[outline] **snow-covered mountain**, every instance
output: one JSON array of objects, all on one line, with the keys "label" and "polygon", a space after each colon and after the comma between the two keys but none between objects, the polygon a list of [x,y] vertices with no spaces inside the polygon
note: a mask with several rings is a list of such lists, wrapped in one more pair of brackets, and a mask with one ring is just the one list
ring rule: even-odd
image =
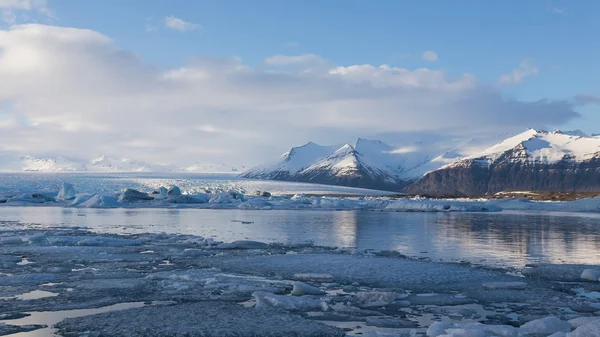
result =
[{"label": "snow-covered mountain", "polygon": [[417,182],[408,187],[408,191],[447,194],[481,194],[512,190],[592,191],[600,190],[600,137],[588,136],[582,132],[540,131],[531,129],[507,139],[483,151],[455,161],[427,174]]},{"label": "snow-covered mountain", "polygon": [[270,165],[264,165],[252,168],[242,174],[241,176],[247,178],[270,180],[293,180],[293,176],[297,174],[314,163],[326,157],[340,146],[323,146],[310,142],[302,146],[296,147],[283,154],[277,163]]},{"label": "snow-covered mountain", "polygon": [[34,172],[137,172],[166,172],[172,170],[170,166],[160,165],[152,165],[139,161],[123,158],[107,156],[99,156],[90,161],[73,159],[66,158],[61,156],[53,157],[46,157],[24,156],[18,157],[8,154],[3,154],[0,164],[0,171],[9,172],[17,172],[21,171]]},{"label": "snow-covered mountain", "polygon": [[143,162],[126,158],[124,158],[101,155],[91,161],[87,167],[87,171],[100,172],[144,172],[165,171],[169,169],[161,165],[153,165]]},{"label": "snow-covered mountain", "polygon": [[[379,189],[399,191],[408,183],[422,176],[425,165],[435,158],[426,151],[419,151],[418,146],[411,146],[400,148],[392,146],[377,140],[370,140],[359,138],[354,145],[346,144],[342,146],[323,146],[310,142],[302,147],[296,147],[282,155],[280,161],[274,164],[257,167],[247,171],[240,176],[245,178],[296,181]],[[435,168],[440,167],[444,163],[440,163]]]},{"label": "snow-covered mountain", "polygon": [[600,191],[600,136],[589,136],[581,131],[538,131],[531,129],[520,134],[505,139],[491,146],[481,147],[497,136],[450,140],[443,144],[418,142],[398,147],[375,140],[358,139],[354,145],[346,144],[340,147],[322,146],[312,143],[291,150],[283,155],[280,161],[275,164],[251,169],[241,176],[247,178],[282,180],[339,185],[416,193],[465,195],[478,195],[508,190]]},{"label": "snow-covered mountain", "polygon": [[51,158],[37,158],[30,156],[22,156],[17,165],[22,171],[49,172],[67,172],[82,171],[86,170],[85,164],[75,161],[61,157]]},{"label": "snow-covered mountain", "polygon": [[102,155],[96,157],[91,160],[84,160],[70,159],[62,156],[52,157],[18,156],[8,152],[4,152],[0,151],[0,172],[18,172],[22,171],[35,172],[78,172],[101,173],[120,172],[118,173],[137,172],[173,172],[206,173],[240,173],[246,170],[246,166],[234,166],[223,164],[218,165],[197,163],[188,167],[183,166],[169,165],[155,163],[151,164],[147,162],[114,156]]},{"label": "snow-covered mountain", "polygon": [[246,166],[235,166],[224,164],[208,164],[196,163],[193,165],[189,166],[184,169],[185,172],[198,173],[236,173],[238,174],[245,171]]}]

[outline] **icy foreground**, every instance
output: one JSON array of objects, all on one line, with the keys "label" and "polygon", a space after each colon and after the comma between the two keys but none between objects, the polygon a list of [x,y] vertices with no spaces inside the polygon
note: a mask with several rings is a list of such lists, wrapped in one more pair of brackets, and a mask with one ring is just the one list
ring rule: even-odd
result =
[{"label": "icy foreground", "polygon": [[345,197],[293,195],[272,195],[268,192],[257,191],[253,194],[247,194],[234,190],[213,192],[209,191],[191,193],[176,186],[165,187],[144,191],[127,188],[113,194],[97,193],[77,193],[74,185],[64,182],[59,192],[20,193],[6,192],[0,195],[0,206],[28,206],[39,205],[84,208],[166,208],[239,209],[282,210],[303,209],[344,210],[367,210],[409,212],[449,212],[453,211],[472,212],[490,212],[506,210],[558,211],[573,212],[600,212],[600,198],[590,198],[564,202],[534,201],[513,198],[501,199],[436,199],[419,197],[407,198],[396,198],[380,196]]},{"label": "icy foreground", "polygon": [[254,241],[221,242],[197,236],[157,234],[121,235],[96,234],[82,229],[35,229],[11,225],[13,229],[0,232],[0,335],[33,329],[30,336],[43,336],[55,332],[63,336],[344,336],[422,336],[435,337],[496,336],[505,337],[530,336],[600,336],[600,281],[590,279],[598,267],[579,265],[538,265],[523,270],[521,275],[463,264],[438,263],[408,259],[392,252],[368,252],[351,249],[318,247],[310,245],[267,244]]}]

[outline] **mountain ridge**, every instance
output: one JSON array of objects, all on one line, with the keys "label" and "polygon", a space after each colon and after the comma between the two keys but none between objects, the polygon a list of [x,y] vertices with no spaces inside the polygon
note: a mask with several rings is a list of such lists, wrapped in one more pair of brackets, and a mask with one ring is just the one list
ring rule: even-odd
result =
[{"label": "mountain ridge", "polygon": [[[346,144],[324,157],[315,155],[318,159],[297,165],[297,171],[285,171],[281,162],[246,171],[241,177],[247,178],[296,181],[369,188],[411,193],[466,195],[480,195],[508,190],[535,190],[546,189],[560,191],[600,191],[600,137],[587,135],[579,130],[571,131],[550,131],[530,129],[503,140],[478,152],[466,149],[476,140],[461,141],[440,151],[423,151],[419,144],[400,147],[395,147],[377,140],[358,138],[354,145]],[[282,157],[286,160],[296,160],[294,148]],[[304,154],[303,159],[312,158]],[[322,150],[327,147],[318,145]]]}]

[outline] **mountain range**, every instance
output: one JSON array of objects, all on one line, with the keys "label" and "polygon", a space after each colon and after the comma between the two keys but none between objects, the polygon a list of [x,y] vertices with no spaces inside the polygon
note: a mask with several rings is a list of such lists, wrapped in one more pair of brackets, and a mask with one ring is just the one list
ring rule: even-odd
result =
[{"label": "mountain range", "polygon": [[294,148],[284,154],[278,162],[253,168],[240,175],[245,178],[296,181],[378,189],[398,192],[459,195],[480,195],[510,190],[595,191],[600,191],[600,137],[587,135],[580,131],[562,132],[530,129],[522,133],[504,140],[485,149],[476,149],[475,140],[426,149],[418,146],[395,147],[376,140],[358,139],[354,145],[346,144],[339,146],[322,146],[311,142],[303,146]]},{"label": "mountain range", "polygon": [[246,166],[231,166],[224,164],[217,165],[209,164],[201,164],[197,163],[193,165],[185,167],[181,167],[174,165],[154,164],[132,159],[113,156],[102,155],[98,156],[91,160],[79,160],[67,158],[61,156],[53,157],[44,157],[26,156],[16,157],[15,156],[0,156],[3,160],[0,161],[0,171],[11,172],[17,172],[21,171],[32,172],[98,172],[106,173],[113,172],[178,172],[201,173],[238,173],[244,170]]}]

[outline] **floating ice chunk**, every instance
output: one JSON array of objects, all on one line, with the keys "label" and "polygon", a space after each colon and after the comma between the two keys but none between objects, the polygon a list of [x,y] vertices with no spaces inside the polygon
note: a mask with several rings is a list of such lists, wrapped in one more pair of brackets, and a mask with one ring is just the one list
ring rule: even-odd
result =
[{"label": "floating ice chunk", "polygon": [[534,320],[526,323],[521,326],[518,330],[523,334],[539,335],[546,334],[552,334],[556,332],[571,332],[571,325],[569,322],[563,321],[553,316],[549,316],[544,318]]},{"label": "floating ice chunk", "polygon": [[230,190],[228,193],[229,197],[233,199],[238,200],[242,202],[246,201],[245,200],[244,194],[241,193],[236,191]]},{"label": "floating ice chunk", "polygon": [[163,187],[161,187],[151,192],[152,197],[155,199],[164,199],[167,197],[168,193],[168,192],[167,188]]},{"label": "floating ice chunk", "polygon": [[87,200],[78,204],[77,207],[90,208],[100,208],[117,207],[122,206],[115,197],[106,195],[95,194]]},{"label": "floating ice chunk", "polygon": [[56,197],[56,201],[61,201],[72,200],[74,199],[76,194],[75,189],[73,185],[65,182],[63,182],[62,186],[59,192]]},{"label": "floating ice chunk", "polygon": [[442,322],[433,322],[429,327],[426,333],[426,336],[431,337],[437,337],[446,334],[446,328],[450,328],[454,325],[452,323]]},{"label": "floating ice chunk", "polygon": [[446,329],[446,334],[439,336],[442,337],[488,337],[489,335],[485,331],[477,329],[463,328],[450,328]]},{"label": "floating ice chunk", "polygon": [[168,190],[167,191],[167,195],[170,196],[178,196],[182,195],[180,188],[177,186],[170,186]]},{"label": "floating ice chunk", "polygon": [[241,203],[238,207],[238,208],[249,209],[260,209],[271,206],[271,203],[270,203],[266,200],[262,198],[253,198],[255,199],[250,199],[246,201]]},{"label": "floating ice chunk", "polygon": [[216,246],[215,248],[220,249],[264,249],[269,248],[269,245],[265,243],[257,241],[245,240],[239,240],[229,243],[222,243]]},{"label": "floating ice chunk", "polygon": [[388,305],[397,299],[402,298],[406,298],[407,296],[403,294],[399,294],[392,292],[358,292],[354,295],[356,296],[354,303],[359,307],[363,308],[380,307]]},{"label": "floating ice chunk", "polygon": [[45,203],[50,201],[54,201],[54,198],[50,198],[42,194],[38,193],[24,193],[26,194],[22,194],[14,196],[8,199],[7,202],[16,202],[37,203]]},{"label": "floating ice chunk", "polygon": [[206,203],[208,200],[206,196],[204,195],[193,196],[187,195],[172,195],[174,196],[169,196],[166,200],[167,203],[182,204],[197,204]]},{"label": "floating ice chunk", "polygon": [[487,283],[484,283],[483,286],[484,288],[492,290],[497,289],[524,289],[527,287],[527,283],[523,282],[491,282]]},{"label": "floating ice chunk", "polygon": [[578,327],[572,332],[566,334],[567,337],[583,337],[600,336],[600,320],[594,320],[596,321],[588,322],[590,323]]},{"label": "floating ice chunk", "polygon": [[293,314],[271,310],[257,310],[232,303],[227,303],[216,301],[207,301],[203,302],[179,304],[166,307],[162,306],[151,306],[120,312],[116,311],[100,314],[67,319],[55,325],[64,336],[126,336],[130,337],[171,336],[284,336],[309,337],[342,337],[346,335],[343,330],[325,325],[316,321],[305,319]]},{"label": "floating ice chunk", "polygon": [[96,194],[84,193],[79,193],[75,195],[75,197],[71,203],[70,206],[77,206],[88,200],[94,196]]},{"label": "floating ice chunk", "polygon": [[568,321],[572,326],[573,328],[577,328],[580,326],[582,326],[600,319],[600,317],[581,317],[573,319],[572,319]]},{"label": "floating ice chunk", "polygon": [[458,323],[436,322],[431,324],[427,331],[426,336],[431,337],[485,337],[489,336],[508,337],[517,337],[519,334],[519,330],[514,327],[506,325],[486,325],[479,323]]},{"label": "floating ice chunk", "polygon": [[333,275],[329,274],[308,273],[297,273],[299,274],[294,274],[293,277],[294,279],[303,280],[314,280],[325,281],[329,281],[333,280]]},{"label": "floating ice chunk", "polygon": [[296,195],[292,196],[290,200],[296,202],[294,203],[298,203],[311,204],[312,203],[310,199],[304,194],[294,194]]},{"label": "floating ice chunk", "polygon": [[138,246],[142,244],[141,241],[133,239],[118,238],[104,237],[90,237],[77,241],[76,245],[81,246],[86,246],[109,247],[119,247],[134,246]]},{"label": "floating ice chunk", "polygon": [[462,211],[480,212],[493,211],[500,211],[501,209],[485,201],[477,201],[470,199],[459,199],[455,200],[449,199],[436,199],[414,198],[405,198],[401,199],[390,201],[384,210],[397,211],[419,211],[423,212]]},{"label": "floating ice chunk", "polygon": [[148,195],[148,193],[141,192],[137,190],[131,189],[133,188],[129,188],[119,194],[119,202],[130,202],[143,201],[154,200],[154,198]]},{"label": "floating ice chunk", "polygon": [[598,269],[586,269],[582,272],[581,277],[582,279],[592,281],[599,281],[600,277],[600,270]]},{"label": "floating ice chunk", "polygon": [[305,311],[320,310],[325,311],[329,308],[326,303],[312,298],[304,297],[298,297],[282,295],[277,295],[267,292],[259,291],[252,294],[256,301],[256,308],[260,309],[265,308],[278,308],[290,311]]},{"label": "floating ice chunk", "polygon": [[209,203],[216,204],[230,204],[235,202],[238,201],[230,197],[229,194],[224,193],[220,193],[210,198]]},{"label": "floating ice chunk", "polygon": [[321,290],[321,289],[305,283],[298,281],[294,283],[293,289],[291,294],[295,296],[310,295],[323,295],[326,293],[325,292]]},{"label": "floating ice chunk", "polygon": [[20,333],[24,333],[40,329],[47,327],[46,325],[15,325],[4,323],[0,323],[0,335],[2,336],[15,334]]}]

